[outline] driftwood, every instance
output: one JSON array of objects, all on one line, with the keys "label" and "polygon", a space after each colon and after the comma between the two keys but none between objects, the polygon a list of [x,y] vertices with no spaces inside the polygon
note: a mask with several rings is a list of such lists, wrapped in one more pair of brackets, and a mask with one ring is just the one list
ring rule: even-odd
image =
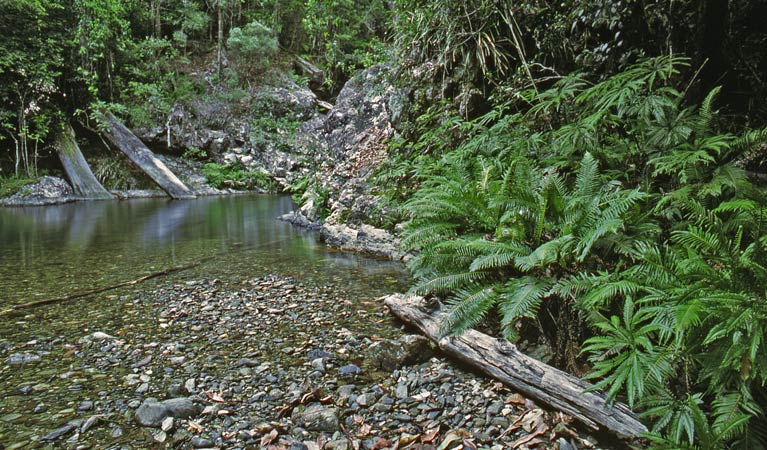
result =
[{"label": "driftwood", "polygon": [[76,141],[74,131],[68,123],[64,123],[63,130],[55,137],[55,146],[60,160],[77,196],[87,199],[112,199],[115,197],[105,189],[93,174]]},{"label": "driftwood", "polygon": [[122,282],[117,284],[86,291],[74,294],[14,305],[10,309],[0,312],[0,316],[8,314],[18,310],[73,300],[120,288],[137,284],[158,277],[187,270],[198,266],[203,262],[211,258],[207,258],[192,264],[175,267],[152,273],[130,281]]},{"label": "driftwood", "polygon": [[151,152],[141,140],[137,137],[114,116],[110,113],[100,114],[100,119],[105,126],[104,134],[109,142],[125,154],[141,170],[145,173],[163,190],[171,197],[175,199],[194,198],[194,193]]},{"label": "driftwood", "polygon": [[443,312],[428,307],[423,297],[395,294],[385,298],[384,302],[395,315],[405,322],[415,326],[436,343],[442,351],[474,367],[517,390],[524,395],[547,404],[573,417],[593,429],[605,428],[624,438],[635,438],[648,430],[627,406],[619,403],[609,404],[601,393],[585,391],[592,386],[587,382],[527,356],[517,350],[514,345],[505,340],[497,339],[471,329],[458,336],[440,338],[440,317]]}]

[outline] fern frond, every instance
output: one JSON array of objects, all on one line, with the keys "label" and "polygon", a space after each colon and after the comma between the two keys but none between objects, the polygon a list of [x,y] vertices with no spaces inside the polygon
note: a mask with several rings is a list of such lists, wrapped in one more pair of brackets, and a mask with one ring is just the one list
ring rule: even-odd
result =
[{"label": "fern frond", "polygon": [[420,283],[413,288],[412,292],[419,295],[424,295],[432,293],[445,293],[454,292],[462,287],[476,283],[486,279],[487,275],[481,272],[465,272],[463,273],[454,273],[436,277],[424,282]]},{"label": "fern frond", "polygon": [[516,340],[517,335],[514,325],[519,318],[525,317],[532,318],[536,316],[542,299],[546,296],[553,284],[553,281],[549,279],[530,276],[525,276],[507,281],[499,290],[499,307],[501,314],[501,324],[503,333],[506,338],[512,341]]},{"label": "fern frond", "polygon": [[699,115],[699,130],[702,131],[711,129],[711,123],[714,116],[713,107],[713,103],[721,90],[721,86],[717,86],[709,92],[701,104],[698,115]]},{"label": "fern frond", "polygon": [[479,256],[472,261],[469,269],[473,271],[484,270],[490,270],[508,268],[512,267],[516,258],[522,256],[529,254],[529,248],[521,244],[514,244],[504,243],[502,247],[499,245],[497,249],[491,253]]},{"label": "fern frond", "polygon": [[573,235],[565,235],[544,243],[539,246],[528,255],[517,257],[515,261],[516,266],[525,273],[537,268],[543,268],[558,261],[560,255],[574,240]]},{"label": "fern frond", "polygon": [[440,334],[443,336],[450,334],[455,335],[459,334],[477,324],[499,298],[493,285],[485,287],[481,287],[474,290],[469,290],[463,289],[459,290],[447,300],[447,309],[440,325]]}]

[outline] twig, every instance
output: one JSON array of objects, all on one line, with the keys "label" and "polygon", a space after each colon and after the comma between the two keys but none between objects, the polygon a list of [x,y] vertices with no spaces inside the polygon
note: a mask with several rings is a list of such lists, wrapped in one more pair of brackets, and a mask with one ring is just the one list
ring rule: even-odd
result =
[{"label": "twig", "polygon": [[700,73],[709,60],[710,59],[706,58],[694,74],[693,76],[682,93],[681,99],[682,98],[683,100],[685,96],[686,97],[688,91],[691,87],[694,82],[697,78]]},{"label": "twig", "polygon": [[193,268],[212,258],[206,258],[192,264],[170,268],[162,271],[152,273],[133,280],[74,294],[15,305],[9,309],[4,311],[0,311],[0,316],[6,315],[18,310],[30,308],[77,299],[123,287],[133,285],[158,277],[175,273]]}]

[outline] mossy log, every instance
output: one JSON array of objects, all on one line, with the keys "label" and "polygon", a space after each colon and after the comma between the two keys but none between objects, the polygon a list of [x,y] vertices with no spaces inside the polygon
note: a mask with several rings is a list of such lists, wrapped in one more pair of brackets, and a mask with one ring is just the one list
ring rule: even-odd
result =
[{"label": "mossy log", "polygon": [[177,199],[195,198],[194,192],[190,189],[160,160],[153,154],[150,149],[111,113],[102,113],[99,117],[104,127],[102,131],[109,142],[127,155],[130,160],[172,198]]},{"label": "mossy log", "polygon": [[112,199],[115,197],[105,189],[93,174],[78,145],[75,138],[75,132],[69,124],[65,123],[62,130],[55,136],[55,147],[63,167],[76,195],[85,199]]},{"label": "mossy log", "polygon": [[574,376],[525,355],[509,342],[503,339],[497,339],[474,330],[469,330],[457,336],[440,337],[440,318],[443,313],[439,308],[430,308],[422,297],[396,294],[387,297],[383,300],[393,314],[405,322],[414,326],[435,342],[444,353],[458,359],[513,388],[528,397],[546,404],[573,417],[592,429],[606,429],[625,439],[633,439],[648,431],[627,406],[617,402],[610,404],[602,393],[588,391],[592,385]]}]

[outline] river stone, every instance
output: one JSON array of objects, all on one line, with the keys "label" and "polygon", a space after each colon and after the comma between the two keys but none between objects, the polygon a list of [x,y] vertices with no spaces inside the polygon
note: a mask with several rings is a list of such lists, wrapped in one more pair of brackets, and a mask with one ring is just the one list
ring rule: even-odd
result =
[{"label": "river stone", "polygon": [[161,403],[167,408],[170,416],[180,419],[185,419],[194,416],[199,412],[199,408],[189,398],[175,398],[173,399],[166,400]]},{"label": "river stone", "polygon": [[195,448],[209,448],[214,446],[213,442],[208,439],[202,438],[198,436],[196,436],[191,439],[191,445]]},{"label": "river stone", "polygon": [[313,431],[334,432],[339,430],[339,421],[337,409],[323,406],[319,404],[315,404],[308,407],[304,410],[293,415],[294,422],[299,426],[308,430]]},{"label": "river stone", "polygon": [[367,349],[365,357],[366,363],[375,368],[387,371],[393,371],[398,369],[405,365],[415,364],[427,361],[432,355],[432,351],[428,339],[422,336],[414,335],[406,335],[397,340],[384,340],[375,342]]},{"label": "river stone", "polygon": [[339,374],[344,375],[356,375],[362,372],[362,370],[357,366],[353,364],[349,364],[349,365],[342,366],[339,370]]},{"label": "river stone", "polygon": [[336,440],[332,440],[327,443],[324,448],[326,450],[349,450],[349,444],[347,439],[338,439]]},{"label": "river stone", "polygon": [[42,358],[38,355],[30,353],[14,353],[7,358],[6,362],[11,365],[15,365],[24,364],[37,361]]},{"label": "river stone", "polygon": [[70,432],[76,428],[73,424],[67,424],[63,426],[42,437],[41,440],[48,440],[50,441],[55,440]]},{"label": "river stone", "polygon": [[90,429],[97,425],[101,418],[102,417],[98,415],[95,415],[90,417],[83,423],[80,430],[82,434],[86,432]]},{"label": "river stone", "polygon": [[182,419],[188,418],[198,413],[198,407],[189,398],[176,398],[159,402],[154,399],[146,399],[136,411],[135,415],[135,419],[141,426],[157,428],[161,426],[164,420],[168,417],[172,417]]}]

